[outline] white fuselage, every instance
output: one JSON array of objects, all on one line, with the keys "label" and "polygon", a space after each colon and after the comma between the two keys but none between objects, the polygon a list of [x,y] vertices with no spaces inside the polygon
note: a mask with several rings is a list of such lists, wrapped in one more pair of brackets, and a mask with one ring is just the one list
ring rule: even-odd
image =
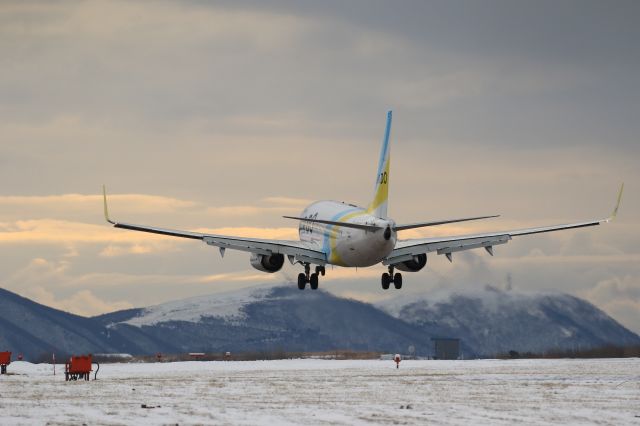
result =
[{"label": "white fuselage", "polygon": [[[393,230],[395,223],[390,219],[382,219],[369,214],[367,210],[354,205],[333,201],[318,201],[305,208],[300,217],[310,220],[300,222],[299,235],[301,240],[312,243],[326,254],[327,263],[341,266],[358,267],[365,267],[374,265],[381,262],[394,248],[397,240],[397,234]],[[312,221],[320,220],[378,226],[383,229],[374,232],[365,230],[333,225],[327,225]]]}]

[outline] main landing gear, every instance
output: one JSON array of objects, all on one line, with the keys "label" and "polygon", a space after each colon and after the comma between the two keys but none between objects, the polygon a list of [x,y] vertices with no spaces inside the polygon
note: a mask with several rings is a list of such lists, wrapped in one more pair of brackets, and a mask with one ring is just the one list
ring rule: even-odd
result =
[{"label": "main landing gear", "polygon": [[298,287],[300,290],[304,290],[308,282],[312,290],[318,290],[319,277],[320,275],[325,276],[325,267],[319,265],[315,267],[315,273],[310,273],[311,268],[309,263],[304,263],[305,272],[298,275]]},{"label": "main landing gear", "polygon": [[394,266],[390,265],[388,268],[389,272],[387,274],[386,272],[382,274],[381,283],[383,289],[386,290],[388,289],[391,283],[393,283],[396,289],[402,288],[402,277],[401,273],[394,273]]}]

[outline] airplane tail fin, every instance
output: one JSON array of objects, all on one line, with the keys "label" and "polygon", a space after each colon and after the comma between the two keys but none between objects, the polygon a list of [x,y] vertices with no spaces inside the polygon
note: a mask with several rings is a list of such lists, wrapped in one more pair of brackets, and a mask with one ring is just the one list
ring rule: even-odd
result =
[{"label": "airplane tail fin", "polygon": [[388,111],[387,116],[386,127],[377,171],[374,195],[374,197],[368,208],[368,213],[380,218],[387,218],[388,196],[389,168],[390,166],[390,151],[389,140],[392,118],[392,111]]}]

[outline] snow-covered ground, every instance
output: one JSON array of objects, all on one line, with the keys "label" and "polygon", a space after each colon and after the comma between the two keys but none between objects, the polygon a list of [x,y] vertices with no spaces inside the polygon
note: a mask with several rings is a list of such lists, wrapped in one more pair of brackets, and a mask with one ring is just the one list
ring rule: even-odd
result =
[{"label": "snow-covered ground", "polygon": [[640,359],[556,360],[402,361],[399,369],[390,361],[342,361],[306,359],[295,360],[244,362],[194,362],[139,364],[106,364],[101,367],[97,381],[65,382],[59,365],[55,377],[50,366],[15,361],[8,367],[9,375],[0,376],[0,424],[291,424],[452,424],[468,426],[478,424],[640,424]]}]

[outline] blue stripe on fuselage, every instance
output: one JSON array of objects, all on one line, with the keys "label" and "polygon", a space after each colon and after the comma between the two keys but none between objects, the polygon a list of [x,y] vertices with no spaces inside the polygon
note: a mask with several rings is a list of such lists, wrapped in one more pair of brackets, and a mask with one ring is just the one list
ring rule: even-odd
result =
[{"label": "blue stripe on fuselage", "polygon": [[[329,260],[330,252],[330,245],[329,243],[330,233],[335,225],[327,225],[325,229],[323,241],[323,246],[322,250],[325,255]],[[362,210],[359,208],[351,208],[340,212],[330,219],[332,221],[337,221],[344,216],[355,211]]]}]

